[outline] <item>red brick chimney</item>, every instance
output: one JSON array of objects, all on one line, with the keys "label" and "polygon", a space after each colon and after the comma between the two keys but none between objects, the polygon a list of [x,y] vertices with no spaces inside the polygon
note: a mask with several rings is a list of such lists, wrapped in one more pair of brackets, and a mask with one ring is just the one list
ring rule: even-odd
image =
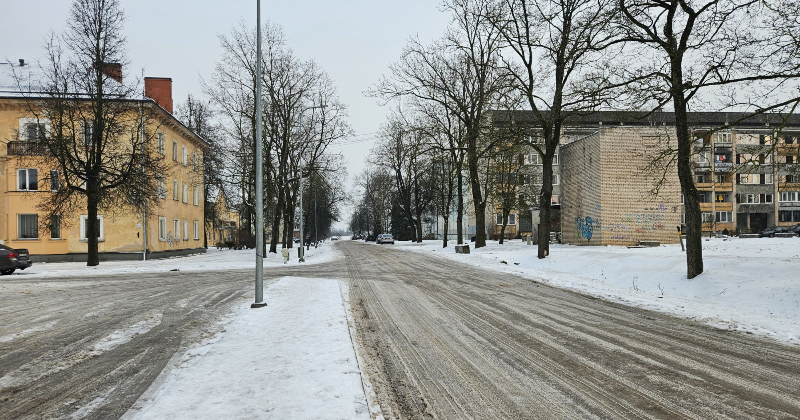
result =
[{"label": "red brick chimney", "polygon": [[172,78],[145,77],[145,96],[155,100],[156,103],[171,113],[173,112],[172,87]]}]

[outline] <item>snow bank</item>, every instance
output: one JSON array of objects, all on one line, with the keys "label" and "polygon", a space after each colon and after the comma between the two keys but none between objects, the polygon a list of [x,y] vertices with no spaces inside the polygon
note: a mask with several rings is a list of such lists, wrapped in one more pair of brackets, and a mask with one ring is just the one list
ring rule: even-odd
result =
[{"label": "snow bank", "polygon": [[[114,274],[160,272],[173,270],[188,271],[200,271],[246,269],[255,269],[255,250],[219,250],[215,248],[209,248],[207,253],[181,257],[143,261],[115,261],[101,262],[99,266],[87,267],[85,263],[70,262],[48,263],[34,263],[32,267],[23,271],[17,270],[12,276],[39,277],[74,277],[97,276]],[[340,253],[333,249],[332,243],[322,243],[319,248],[310,248],[306,253],[305,264],[325,263],[340,257]],[[264,267],[283,266],[283,257],[279,254],[268,254],[264,260]],[[297,248],[291,248],[290,253],[291,258],[287,265],[295,265],[300,264],[297,259]]]},{"label": "snow bank", "polygon": [[168,373],[166,378],[156,382],[123,418],[140,420],[149,419],[243,418],[274,419],[370,419],[358,366],[349,333],[339,285],[337,280],[293,278],[285,277],[264,290],[267,307],[251,310],[248,303],[237,310],[219,335],[198,348],[191,349],[180,359],[179,366]]},{"label": "snow bank", "polygon": [[679,244],[651,248],[599,247],[551,245],[550,257],[540,260],[536,257],[536,245],[528,246],[517,240],[500,245],[495,241],[488,241],[486,248],[471,249],[472,255],[456,254],[452,246],[442,250],[441,241],[425,241],[421,244],[397,243],[396,248],[443,257],[486,268],[516,274],[552,285],[570,289],[622,303],[666,312],[704,322],[716,328],[738,330],[769,336],[788,343],[800,344],[800,238],[737,239],[707,238],[703,239],[704,273],[693,279],[686,279],[686,257]]}]

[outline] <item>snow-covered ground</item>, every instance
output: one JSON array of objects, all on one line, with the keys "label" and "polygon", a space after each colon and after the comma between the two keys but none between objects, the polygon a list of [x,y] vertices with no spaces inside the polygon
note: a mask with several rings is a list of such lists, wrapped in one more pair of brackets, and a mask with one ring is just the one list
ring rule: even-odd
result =
[{"label": "snow-covered ground", "polygon": [[[243,250],[237,250],[219,249],[210,247],[206,253],[180,257],[142,261],[113,261],[101,262],[99,266],[87,267],[85,262],[34,263],[33,266],[23,271],[17,270],[12,276],[41,277],[73,277],[96,276],[127,273],[148,273],[168,271],[172,270],[191,271],[244,269],[255,269],[255,249]],[[305,254],[305,264],[325,263],[339,257],[339,253],[334,250],[330,241],[322,244],[317,248],[311,247]],[[280,250],[277,255],[268,253],[264,261],[264,267],[284,265]],[[290,259],[287,265],[298,265],[297,248],[290,248]]]},{"label": "snow-covered ground", "polygon": [[371,419],[362,385],[359,368],[351,341],[340,286],[346,290],[346,285],[336,280],[285,277],[265,289],[265,300],[270,306],[254,309],[244,305],[228,317],[223,332],[189,350],[176,362],[176,368],[166,370],[123,418],[127,420],[162,419],[365,419]]},{"label": "snow-covered ground", "polygon": [[472,255],[455,254],[452,244],[448,249],[443,249],[440,241],[425,241],[421,244],[398,242],[394,247],[450,259],[490,269],[512,273],[556,286],[570,289],[622,303],[666,312],[704,322],[717,328],[739,330],[768,336],[784,342],[800,345],[800,238],[786,238],[740,239],[704,238],[703,243],[704,273],[693,279],[686,279],[686,257],[679,244],[651,248],[599,247],[551,245],[550,257],[540,260],[536,257],[536,245],[527,246],[518,239],[500,245],[495,241],[489,241],[487,247],[476,249],[470,243]]}]

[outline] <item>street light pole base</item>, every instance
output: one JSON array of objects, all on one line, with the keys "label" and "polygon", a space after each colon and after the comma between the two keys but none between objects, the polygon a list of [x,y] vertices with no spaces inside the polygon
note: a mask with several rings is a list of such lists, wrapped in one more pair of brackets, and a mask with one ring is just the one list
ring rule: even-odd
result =
[{"label": "street light pole base", "polygon": [[265,302],[259,302],[257,303],[253,303],[251,304],[251,308],[257,308],[266,307],[267,305],[267,303]]}]

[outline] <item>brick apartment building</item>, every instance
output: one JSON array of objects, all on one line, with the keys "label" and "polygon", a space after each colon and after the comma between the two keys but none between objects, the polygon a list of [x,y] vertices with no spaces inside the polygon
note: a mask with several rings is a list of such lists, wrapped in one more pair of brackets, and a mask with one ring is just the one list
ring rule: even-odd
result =
[{"label": "brick apartment building", "polygon": [[[634,245],[641,241],[678,242],[677,228],[685,220],[676,169],[672,166],[650,165],[659,152],[676,145],[673,113],[657,113],[649,115],[633,112],[593,112],[568,121],[554,161],[553,218],[550,222],[550,231],[561,235],[566,243],[596,245]],[[789,225],[800,223],[800,186],[798,158],[800,138],[800,117],[769,114],[746,118],[744,113],[690,113],[692,135],[696,138],[693,161],[696,185],[701,195],[702,229],[709,234],[724,230],[743,233],[757,232],[773,225]],[[525,164],[519,169],[531,182],[520,187],[520,204],[515,213],[514,223],[506,228],[507,237],[524,235],[533,231],[530,221],[530,208],[539,205],[531,200],[542,187],[535,182],[541,171],[537,156],[532,150],[525,154]],[[507,126],[511,120],[519,126],[530,125],[530,114],[525,112],[498,112],[491,117],[497,126]],[[495,209],[491,204],[487,209],[487,220],[499,223]],[[657,196],[652,194],[658,179],[666,181],[659,187]],[[500,229],[487,228],[490,237]],[[719,130],[732,122],[736,122],[729,129]]]}]

